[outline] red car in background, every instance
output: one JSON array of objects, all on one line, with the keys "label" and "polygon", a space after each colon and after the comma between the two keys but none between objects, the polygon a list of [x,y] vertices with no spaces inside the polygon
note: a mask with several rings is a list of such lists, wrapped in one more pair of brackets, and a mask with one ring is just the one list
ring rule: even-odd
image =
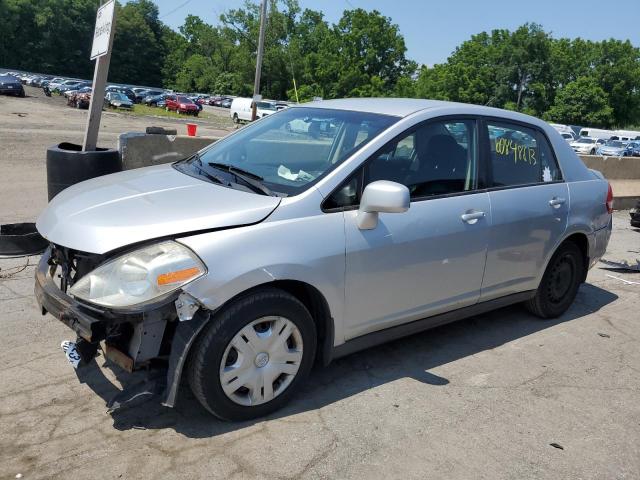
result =
[{"label": "red car in background", "polygon": [[198,116],[199,110],[198,106],[185,96],[181,95],[175,95],[167,95],[165,99],[165,107],[167,111],[175,111],[181,113]]}]

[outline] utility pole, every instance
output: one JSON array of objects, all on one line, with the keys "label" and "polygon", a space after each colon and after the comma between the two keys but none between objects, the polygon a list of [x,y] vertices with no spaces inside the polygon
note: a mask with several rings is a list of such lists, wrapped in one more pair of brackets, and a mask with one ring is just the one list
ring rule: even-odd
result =
[{"label": "utility pole", "polygon": [[260,91],[260,82],[262,62],[263,58],[264,40],[266,27],[267,13],[267,2],[270,0],[262,0],[261,7],[261,16],[259,36],[257,56],[256,65],[256,69],[254,85],[254,90],[252,106],[252,121],[256,120],[257,102],[261,100]]},{"label": "utility pole", "polygon": [[109,0],[101,6],[98,10],[91,55],[91,58],[96,60],[92,86],[92,91],[83,144],[83,151],[92,151],[96,150],[98,134],[100,124],[106,85],[113,43],[115,28],[115,1]]}]

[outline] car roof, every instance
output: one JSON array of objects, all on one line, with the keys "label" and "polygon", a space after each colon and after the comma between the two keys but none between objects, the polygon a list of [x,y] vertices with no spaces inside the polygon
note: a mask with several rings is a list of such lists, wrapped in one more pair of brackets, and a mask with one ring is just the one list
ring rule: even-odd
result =
[{"label": "car roof", "polygon": [[541,120],[531,116],[517,112],[490,107],[463,103],[426,99],[396,98],[347,98],[345,99],[323,100],[294,105],[292,107],[310,107],[356,111],[403,117],[408,116],[418,111],[429,109],[438,108],[441,115],[447,115],[446,109],[450,109],[452,114],[467,114],[491,116],[539,125],[544,124]]}]

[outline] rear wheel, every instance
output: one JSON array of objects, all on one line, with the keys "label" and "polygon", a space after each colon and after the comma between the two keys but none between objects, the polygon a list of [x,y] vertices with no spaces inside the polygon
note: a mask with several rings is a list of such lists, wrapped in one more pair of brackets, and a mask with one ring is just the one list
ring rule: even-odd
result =
[{"label": "rear wheel", "polygon": [[563,314],[574,301],[586,267],[581,250],[574,242],[568,241],[560,246],[551,259],[549,263],[534,297],[525,303],[526,308],[531,312],[541,318],[554,318]]},{"label": "rear wheel", "polygon": [[316,344],[316,330],[311,316],[303,304],[286,292],[276,289],[266,289],[240,298],[216,315],[198,340],[191,355],[189,366],[189,383],[194,394],[206,409],[221,419],[238,421],[264,416],[282,407],[298,391],[311,368],[315,354]]}]

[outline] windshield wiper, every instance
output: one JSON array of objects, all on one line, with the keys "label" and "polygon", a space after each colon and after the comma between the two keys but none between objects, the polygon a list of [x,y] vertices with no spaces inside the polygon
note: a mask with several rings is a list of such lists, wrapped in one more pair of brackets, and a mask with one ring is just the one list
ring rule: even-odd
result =
[{"label": "windshield wiper", "polygon": [[176,163],[179,164],[185,163],[189,160],[195,160],[191,164],[197,169],[200,174],[209,180],[215,183],[225,186],[229,186],[229,183],[220,177],[213,174],[204,169],[201,159],[198,153],[195,153],[194,155],[185,160]]},{"label": "windshield wiper", "polygon": [[232,174],[243,181],[256,192],[271,196],[275,196],[277,195],[262,183],[263,177],[248,171],[226,164],[213,162],[209,162],[207,165]]}]

